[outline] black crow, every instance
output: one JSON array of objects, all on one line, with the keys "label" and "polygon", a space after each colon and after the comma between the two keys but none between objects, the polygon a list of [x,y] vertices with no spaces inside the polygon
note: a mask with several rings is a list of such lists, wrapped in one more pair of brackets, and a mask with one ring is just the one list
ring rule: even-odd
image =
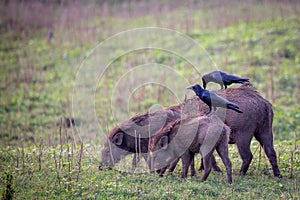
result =
[{"label": "black crow", "polygon": [[249,78],[242,78],[219,71],[214,71],[212,72],[207,74],[202,77],[202,80],[204,89],[206,89],[206,87],[207,83],[212,82],[214,82],[220,84],[221,88],[222,90],[224,85],[226,90],[227,86],[232,84],[233,83],[238,83],[243,84],[241,83],[248,82],[249,80]]},{"label": "black crow", "polygon": [[215,112],[216,108],[217,107],[221,107],[230,109],[235,111],[239,113],[244,113],[239,109],[238,105],[235,104],[221,97],[214,93],[204,89],[198,84],[196,84],[187,88],[193,90],[198,97],[206,104],[208,105],[210,110],[209,113],[212,111],[212,107],[213,107]]}]

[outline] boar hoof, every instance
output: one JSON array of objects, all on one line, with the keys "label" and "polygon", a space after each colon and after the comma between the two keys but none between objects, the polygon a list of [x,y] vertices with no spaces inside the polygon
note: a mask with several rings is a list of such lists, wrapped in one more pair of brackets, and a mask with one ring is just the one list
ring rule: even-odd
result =
[{"label": "boar hoof", "polygon": [[216,165],[217,166],[213,166],[214,171],[222,173],[222,170]]},{"label": "boar hoof", "polygon": [[[213,167],[214,171],[222,173],[221,172],[223,171],[216,165],[217,166],[213,165]],[[199,171],[200,171],[204,170],[204,166],[202,164],[198,170]]]},{"label": "boar hoof", "polygon": [[284,177],[280,174],[275,174],[275,176],[281,179],[282,178]]},{"label": "boar hoof", "polygon": [[241,171],[238,173],[242,176],[245,176],[246,174],[246,172]]},{"label": "boar hoof", "polygon": [[204,170],[204,166],[202,165],[201,165],[198,170],[199,171],[200,171]]}]

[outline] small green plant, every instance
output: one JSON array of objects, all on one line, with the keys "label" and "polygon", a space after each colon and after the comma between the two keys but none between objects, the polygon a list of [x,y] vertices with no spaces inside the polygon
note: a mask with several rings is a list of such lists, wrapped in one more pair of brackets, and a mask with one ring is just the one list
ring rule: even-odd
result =
[{"label": "small green plant", "polygon": [[15,190],[13,186],[13,175],[9,172],[7,171],[3,174],[5,174],[5,186],[3,190],[2,197],[3,200],[9,200],[13,199],[13,196],[15,192]]}]

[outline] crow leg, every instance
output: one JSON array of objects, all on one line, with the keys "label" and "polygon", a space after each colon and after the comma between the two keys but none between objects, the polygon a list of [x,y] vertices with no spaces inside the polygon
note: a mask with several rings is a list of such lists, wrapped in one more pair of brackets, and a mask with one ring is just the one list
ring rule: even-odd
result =
[{"label": "crow leg", "polygon": [[210,116],[212,113],[212,109],[210,108],[209,112],[206,113],[207,116]]},{"label": "crow leg", "polygon": [[210,113],[209,111],[206,115],[209,117],[213,115],[216,110],[216,107],[213,107],[213,111],[211,108]]}]

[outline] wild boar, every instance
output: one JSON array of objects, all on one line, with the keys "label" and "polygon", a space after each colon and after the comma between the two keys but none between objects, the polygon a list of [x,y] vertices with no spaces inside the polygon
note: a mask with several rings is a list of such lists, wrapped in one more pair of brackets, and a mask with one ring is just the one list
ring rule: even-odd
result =
[{"label": "wild boar", "polygon": [[209,117],[205,116],[191,117],[182,120],[180,119],[170,123],[165,127],[161,129],[152,137],[150,142],[151,160],[153,163],[154,168],[160,169],[164,166],[171,164],[171,162],[181,157],[182,161],[182,178],[187,178],[188,169],[196,153],[201,153],[204,161],[204,174],[201,181],[205,181],[210,173],[211,169],[211,158],[214,150],[216,149],[226,167],[228,182],[232,184],[232,166],[228,156],[228,139],[230,132],[230,128],[226,125],[217,117],[213,115]]},{"label": "wild boar", "polygon": [[[124,157],[130,154],[141,154],[147,162],[149,142],[150,137],[161,128],[165,126],[167,123],[177,120],[181,115],[180,110],[180,106],[173,106],[168,108],[152,112],[148,112],[143,114],[137,115],[124,122],[120,125],[116,127],[108,134],[107,139],[103,147],[102,152],[102,156],[101,161],[99,166],[99,170],[101,170],[105,167],[111,168],[117,163]],[[134,168],[138,159],[140,159],[134,156],[133,163],[133,168]]]},{"label": "wild boar", "polygon": [[[229,144],[236,144],[238,148],[238,151],[242,159],[242,165],[240,170],[240,174],[245,175],[253,157],[250,149],[250,145],[253,135],[263,148],[271,164],[273,171],[275,177],[282,177],[277,164],[277,159],[273,144],[273,132],[272,128],[273,118],[273,111],[272,104],[262,97],[250,83],[244,83],[243,85],[237,88],[229,88],[225,90],[216,92],[219,95],[238,105],[243,112],[242,114],[230,110],[226,110],[222,108],[218,108],[214,114],[217,115],[230,127],[231,131],[229,138]],[[208,106],[197,97],[187,100],[182,106],[186,113],[207,113],[209,110]],[[192,105],[196,105],[198,105],[198,109],[194,109]]]},{"label": "wild boar", "polygon": [[[247,83],[237,88],[229,88],[225,90],[216,92],[219,95],[237,104],[243,112],[243,114],[236,113],[233,111],[220,108],[214,113],[218,115],[230,127],[231,131],[229,139],[229,144],[237,144],[238,150],[243,162],[240,171],[241,174],[246,174],[253,156],[250,150],[250,143],[254,135],[263,148],[272,166],[274,175],[278,177],[282,177],[278,168],[276,154],[273,144],[273,133],[272,129],[273,117],[273,112],[272,105],[257,92],[251,84]],[[123,156],[138,152],[142,152],[145,159],[147,156],[149,138],[156,131],[168,123],[176,120],[181,116],[197,115],[207,113],[209,109],[207,105],[202,102],[198,97],[194,97],[177,106],[170,107],[158,112],[150,114],[148,113],[136,116],[130,119],[114,129],[108,134],[108,139],[104,145],[102,152],[102,160],[99,169],[103,166],[113,167],[115,163],[119,161]],[[167,116],[167,120],[162,122],[158,126],[149,125],[149,118],[156,119],[156,114],[158,119],[160,115]],[[216,171],[220,171],[215,161],[214,156],[212,156],[212,163],[213,167]],[[177,162],[176,159],[170,167],[170,171],[174,170]],[[136,146],[137,141],[140,145],[138,150]],[[141,135],[141,138],[134,137]],[[153,128],[149,131],[149,127]]]}]

